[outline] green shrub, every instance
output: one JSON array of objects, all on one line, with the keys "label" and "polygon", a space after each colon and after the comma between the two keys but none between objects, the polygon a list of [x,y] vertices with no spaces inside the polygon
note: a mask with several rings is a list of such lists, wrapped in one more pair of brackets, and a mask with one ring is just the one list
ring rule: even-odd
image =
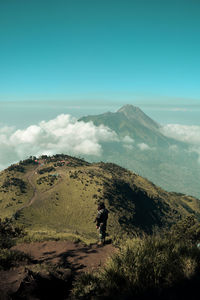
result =
[{"label": "green shrub", "polygon": [[76,299],[83,297],[90,299],[88,295],[94,294],[98,297],[103,295],[109,298],[127,295],[136,296],[147,295],[153,291],[154,295],[159,295],[162,291],[171,289],[179,285],[180,283],[193,278],[199,274],[198,267],[200,264],[200,251],[195,244],[198,239],[197,224],[189,218],[174,226],[169,232],[165,231],[161,233],[155,233],[152,235],[144,235],[139,238],[135,238],[126,242],[113,257],[110,258],[106,265],[99,273],[91,275],[83,275],[76,283],[74,287],[73,293]]},{"label": "green shrub", "polygon": [[22,262],[26,262],[26,263],[31,260],[31,257],[29,255],[19,251],[6,249],[0,249],[0,270],[2,269],[7,270],[5,269],[9,269],[12,267],[17,266]]},{"label": "green shrub", "polygon": [[14,164],[10,166],[6,169],[9,171],[15,171],[23,173],[25,172],[25,168],[23,166],[19,165],[16,165]]},{"label": "green shrub", "polygon": [[14,225],[12,219],[6,218],[3,222],[0,218],[0,248],[11,248],[15,243],[16,239],[25,235],[25,233],[22,227]]},{"label": "green shrub", "polygon": [[[142,238],[128,241],[118,254],[112,258],[105,268],[102,274],[105,281],[115,288],[121,289],[125,284],[127,288],[133,289],[137,292],[141,292],[149,289],[170,287],[184,279],[186,276],[191,277],[196,271],[195,267],[200,261],[200,251],[195,247],[186,245],[186,244],[179,242],[174,243],[168,239],[160,236],[145,236]],[[187,266],[191,263],[191,269]]]},{"label": "green shrub", "polygon": [[102,292],[104,290],[100,287],[101,285],[101,281],[99,277],[90,273],[84,273],[80,275],[78,279],[75,283],[73,289],[73,295],[75,298],[76,299],[91,299],[96,295]]},{"label": "green shrub", "polygon": [[169,231],[164,234],[168,236],[168,238],[177,241],[181,241],[187,244],[191,244],[195,245],[199,240],[200,242],[200,229],[199,224],[194,218],[194,216],[189,216],[182,220],[181,220],[176,224],[172,226],[169,234]]},{"label": "green shrub", "polygon": [[51,172],[57,170],[53,167],[52,166],[44,168],[43,168],[39,170],[38,169],[38,174],[43,174],[47,172]]},{"label": "green shrub", "polygon": [[8,269],[14,266],[16,266],[21,262],[30,260],[30,257],[26,254],[19,251],[14,250],[10,250],[8,249],[15,245],[16,241],[17,238],[22,237],[25,235],[23,228],[22,228],[18,226],[14,225],[12,219],[7,218],[3,221],[0,220],[0,269]]}]

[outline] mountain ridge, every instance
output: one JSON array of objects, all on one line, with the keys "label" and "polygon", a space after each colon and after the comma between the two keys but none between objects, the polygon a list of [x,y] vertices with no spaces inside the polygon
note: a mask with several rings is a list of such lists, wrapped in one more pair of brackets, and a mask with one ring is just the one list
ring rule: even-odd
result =
[{"label": "mountain ridge", "polygon": [[123,106],[116,112],[119,113],[123,113],[129,120],[133,119],[138,121],[148,128],[149,127],[156,130],[159,129],[160,129],[160,125],[153,120],[144,113],[139,107],[131,105],[132,104],[127,104]]},{"label": "mountain ridge", "polygon": [[[57,155],[52,157],[38,158],[39,164],[35,163],[35,160],[29,159],[12,166],[0,173],[0,218],[13,217],[17,224],[22,224],[30,232],[34,232],[43,235],[45,231],[47,235],[51,232],[55,237],[58,233],[79,235],[89,239],[95,240],[97,236],[95,227],[93,223],[96,213],[96,209],[98,201],[104,201],[109,211],[108,231],[111,237],[115,238],[118,236],[132,236],[137,233],[146,232],[152,232],[154,227],[162,227],[169,226],[185,216],[192,215],[200,221],[200,204],[198,199],[183,194],[171,193],[165,191],[146,179],[115,164],[109,163],[89,163],[80,159],[65,155]],[[22,182],[25,189],[20,190]]]},{"label": "mountain ridge", "polygon": [[162,134],[160,130],[160,125],[149,117],[139,108],[130,104],[126,104],[120,108],[117,112],[108,112],[98,115],[94,115],[82,117],[77,121],[82,121],[86,122],[93,121],[94,125],[98,126],[102,124],[108,127],[114,131],[120,136],[124,136],[128,135],[132,138],[139,143],[143,143],[143,142],[147,143],[151,147],[155,146],[159,144],[164,147],[168,145],[173,144],[175,140],[167,137]]},{"label": "mountain ridge", "polygon": [[[156,122],[146,115],[140,108],[129,104],[122,107],[117,112],[108,112],[104,114],[88,116],[80,118],[79,121],[87,122],[92,121],[97,126],[103,125],[108,127],[116,133],[121,141],[130,137],[128,144],[116,142],[105,143],[101,143],[102,151],[101,160],[107,162],[112,162],[120,165],[139,174],[165,189],[169,191],[181,192],[186,194],[190,194],[196,197],[200,198],[199,184],[198,179],[200,176],[200,170],[198,167],[198,155],[190,150],[190,145],[172,138],[165,136],[160,129],[161,125]],[[96,161],[98,157],[92,157],[92,160],[88,155],[87,159],[91,161]]]}]

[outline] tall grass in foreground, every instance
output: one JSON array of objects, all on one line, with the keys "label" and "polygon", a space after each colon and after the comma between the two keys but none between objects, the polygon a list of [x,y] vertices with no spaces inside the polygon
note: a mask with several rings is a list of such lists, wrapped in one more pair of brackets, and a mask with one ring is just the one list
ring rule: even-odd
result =
[{"label": "tall grass in foreground", "polygon": [[[197,248],[196,243],[199,237],[199,231],[198,226],[192,218],[188,218],[172,228],[169,232],[155,233],[151,236],[147,235],[127,241],[112,258],[110,258],[105,267],[97,274],[82,274],[74,285],[73,294],[76,299],[97,299],[101,298],[118,299],[132,299],[132,297],[143,298],[149,298],[151,294],[155,298],[161,297],[164,299],[169,299],[163,297],[163,293],[171,289],[175,294],[178,286],[189,283],[200,274],[200,250]],[[172,299],[180,299],[176,297]]]}]

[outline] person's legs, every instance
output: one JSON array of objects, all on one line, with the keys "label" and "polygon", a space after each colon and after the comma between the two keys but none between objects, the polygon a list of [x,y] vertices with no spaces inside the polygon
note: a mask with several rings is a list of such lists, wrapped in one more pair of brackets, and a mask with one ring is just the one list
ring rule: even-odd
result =
[{"label": "person's legs", "polygon": [[104,226],[100,226],[99,231],[99,245],[104,245],[105,243],[106,231],[106,227]]}]

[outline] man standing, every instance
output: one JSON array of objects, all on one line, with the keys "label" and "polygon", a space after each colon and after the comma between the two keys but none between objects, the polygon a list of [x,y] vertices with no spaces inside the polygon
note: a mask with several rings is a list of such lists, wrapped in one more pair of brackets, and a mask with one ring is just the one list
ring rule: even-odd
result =
[{"label": "man standing", "polygon": [[98,245],[102,245],[101,246],[105,244],[106,230],[107,221],[108,217],[108,211],[105,207],[105,204],[102,202],[98,204],[98,211],[97,216],[95,220],[96,224],[96,227],[99,231],[99,236],[100,240],[98,244]]}]

